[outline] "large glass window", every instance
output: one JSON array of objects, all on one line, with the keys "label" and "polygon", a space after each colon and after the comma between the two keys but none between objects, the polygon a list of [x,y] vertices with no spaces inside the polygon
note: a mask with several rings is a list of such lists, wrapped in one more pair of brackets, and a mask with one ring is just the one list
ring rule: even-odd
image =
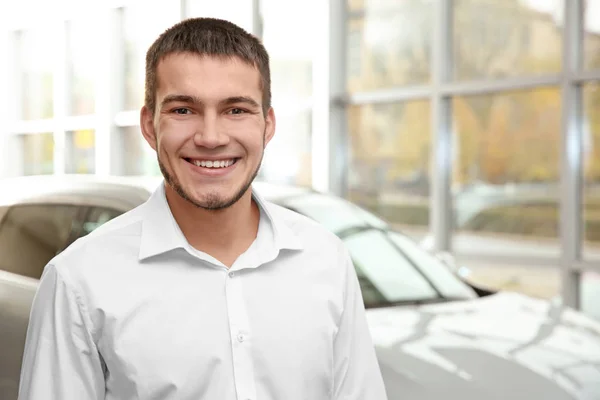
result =
[{"label": "large glass window", "polygon": [[27,120],[51,118],[54,112],[53,105],[53,82],[54,66],[59,40],[56,30],[48,28],[40,28],[22,31],[16,33],[17,66],[15,66],[20,73],[20,80],[19,95],[21,100],[19,118]]},{"label": "large glass window", "polygon": [[156,153],[149,145],[143,137],[139,126],[121,127],[121,141],[123,160],[123,175],[161,175],[157,160]]},{"label": "large glass window", "polygon": [[515,253],[539,256],[559,256],[559,189],[561,110],[559,91],[553,87],[529,91],[462,97],[458,97],[453,100],[454,125],[456,130],[454,152],[453,186],[455,227],[459,233],[454,239],[454,249],[460,252],[472,251],[501,254]]},{"label": "large glass window", "polygon": [[600,0],[586,0],[585,14],[584,21],[585,25],[584,36],[584,66],[589,69],[600,68]]},{"label": "large glass window", "polygon": [[415,101],[406,103],[378,104],[351,107],[349,111],[350,151],[349,180],[349,193],[350,199],[374,211],[406,231],[416,232],[427,229],[429,222],[430,158],[431,150],[430,106],[427,101]]},{"label": "large glass window", "polygon": [[403,0],[394,2],[374,2],[367,5],[363,12],[348,21],[347,41],[348,73],[348,89],[353,92],[379,89],[394,86],[425,83],[430,81],[430,60],[432,33],[432,0]]},{"label": "large glass window", "polygon": [[22,160],[22,175],[52,174],[54,170],[54,138],[52,133],[38,133],[34,134],[26,134],[15,136],[17,147],[14,154],[18,159]]},{"label": "large glass window", "polygon": [[95,100],[94,83],[98,64],[96,56],[99,43],[103,36],[102,31],[95,20],[91,19],[73,20],[68,22],[68,34],[67,61],[68,75],[70,82],[68,95],[67,114],[72,115],[82,115],[95,113]]},{"label": "large glass window", "polygon": [[66,132],[66,150],[65,154],[66,158],[66,163],[65,170],[67,173],[86,174],[93,174],[95,171],[95,132],[92,130],[79,130]]},{"label": "large glass window", "polygon": [[584,86],[584,117],[583,121],[584,165],[584,194],[583,198],[584,236],[584,257],[600,260],[600,83],[596,83]]},{"label": "large glass window", "polygon": [[152,6],[147,5],[146,2],[136,2],[125,8],[124,16],[125,50],[125,110],[137,110],[143,106],[144,100],[145,58],[148,49],[161,33],[179,20],[180,14],[179,3],[165,0],[152,1]]},{"label": "large glass window", "polygon": [[251,33],[253,28],[252,19],[253,14],[252,1],[242,0],[231,0],[222,2],[210,0],[186,0],[188,8],[186,13],[191,17],[209,17],[227,20],[232,22]]},{"label": "large glass window", "polygon": [[77,206],[63,205],[30,205],[16,206],[10,209],[2,220],[0,227],[0,269],[28,277],[39,279],[46,264],[63,249],[76,226],[76,214],[78,210]]},{"label": "large glass window", "polygon": [[454,74],[457,79],[463,80],[506,77],[531,74],[558,73],[561,69],[562,29],[560,19],[563,13],[564,0],[527,1],[515,0],[455,0],[454,15]]},{"label": "large glass window", "polygon": [[[310,21],[318,0],[313,0],[298,2],[288,2],[277,0],[262,0],[261,5],[261,11],[263,18],[263,42],[269,53],[272,85],[272,95],[275,102],[284,98],[294,98],[310,96],[312,92],[312,64],[318,46],[324,46],[324,41],[317,37],[318,30],[312,29],[306,29],[306,21]],[[293,15],[293,18],[284,17]]]},{"label": "large glass window", "polygon": [[279,114],[276,110],[277,122],[276,132],[271,142],[267,145],[259,177],[261,179],[272,182],[305,186],[310,186],[312,182],[311,134],[312,130],[312,115],[311,111],[289,114]]}]

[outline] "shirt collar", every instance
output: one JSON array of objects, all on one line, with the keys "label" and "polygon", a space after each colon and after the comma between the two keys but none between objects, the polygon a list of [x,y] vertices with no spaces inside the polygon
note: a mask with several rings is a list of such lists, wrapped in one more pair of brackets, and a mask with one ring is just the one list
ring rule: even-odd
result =
[{"label": "shirt collar", "polygon": [[[190,245],[175,220],[166,199],[164,181],[163,181],[143,206],[143,214],[141,238],[139,253],[139,259],[142,260],[177,249],[183,249],[192,254],[198,253]],[[285,220],[274,214],[273,206],[253,190],[251,195],[259,207],[261,214],[257,241],[264,243],[271,241],[274,250],[278,252],[284,249],[299,250],[303,248],[301,241]]]}]

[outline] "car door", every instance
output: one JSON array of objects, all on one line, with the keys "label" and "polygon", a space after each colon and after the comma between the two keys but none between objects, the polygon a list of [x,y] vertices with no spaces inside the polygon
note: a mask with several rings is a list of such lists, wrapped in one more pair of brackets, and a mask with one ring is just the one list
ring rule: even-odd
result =
[{"label": "car door", "polygon": [[74,230],[80,230],[79,223],[82,209],[76,205],[64,204],[22,204],[9,207],[0,208],[0,359],[0,400],[15,400],[17,395],[20,370],[30,310],[38,281],[46,264],[64,248]]}]

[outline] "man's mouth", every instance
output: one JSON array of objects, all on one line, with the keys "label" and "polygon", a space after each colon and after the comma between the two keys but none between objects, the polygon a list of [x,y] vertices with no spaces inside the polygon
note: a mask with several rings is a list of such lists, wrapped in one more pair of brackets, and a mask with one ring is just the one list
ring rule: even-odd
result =
[{"label": "man's mouth", "polygon": [[225,168],[229,167],[237,162],[238,158],[227,159],[215,160],[207,160],[197,159],[185,158],[186,161],[198,167],[217,169],[221,168]]}]

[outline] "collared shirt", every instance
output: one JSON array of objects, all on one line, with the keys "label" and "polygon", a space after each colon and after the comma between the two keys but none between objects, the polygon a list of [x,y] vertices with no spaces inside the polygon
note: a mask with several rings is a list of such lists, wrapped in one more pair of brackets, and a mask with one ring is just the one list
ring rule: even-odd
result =
[{"label": "collared shirt", "polygon": [[229,269],[211,256],[195,249],[187,242],[171,213],[161,184],[147,202],[107,223],[69,247],[46,266],[33,304],[27,336],[21,376],[19,400],[382,400],[386,395],[367,324],[359,284],[348,252],[337,237],[306,217],[270,203],[252,193],[261,211],[257,238]]}]

